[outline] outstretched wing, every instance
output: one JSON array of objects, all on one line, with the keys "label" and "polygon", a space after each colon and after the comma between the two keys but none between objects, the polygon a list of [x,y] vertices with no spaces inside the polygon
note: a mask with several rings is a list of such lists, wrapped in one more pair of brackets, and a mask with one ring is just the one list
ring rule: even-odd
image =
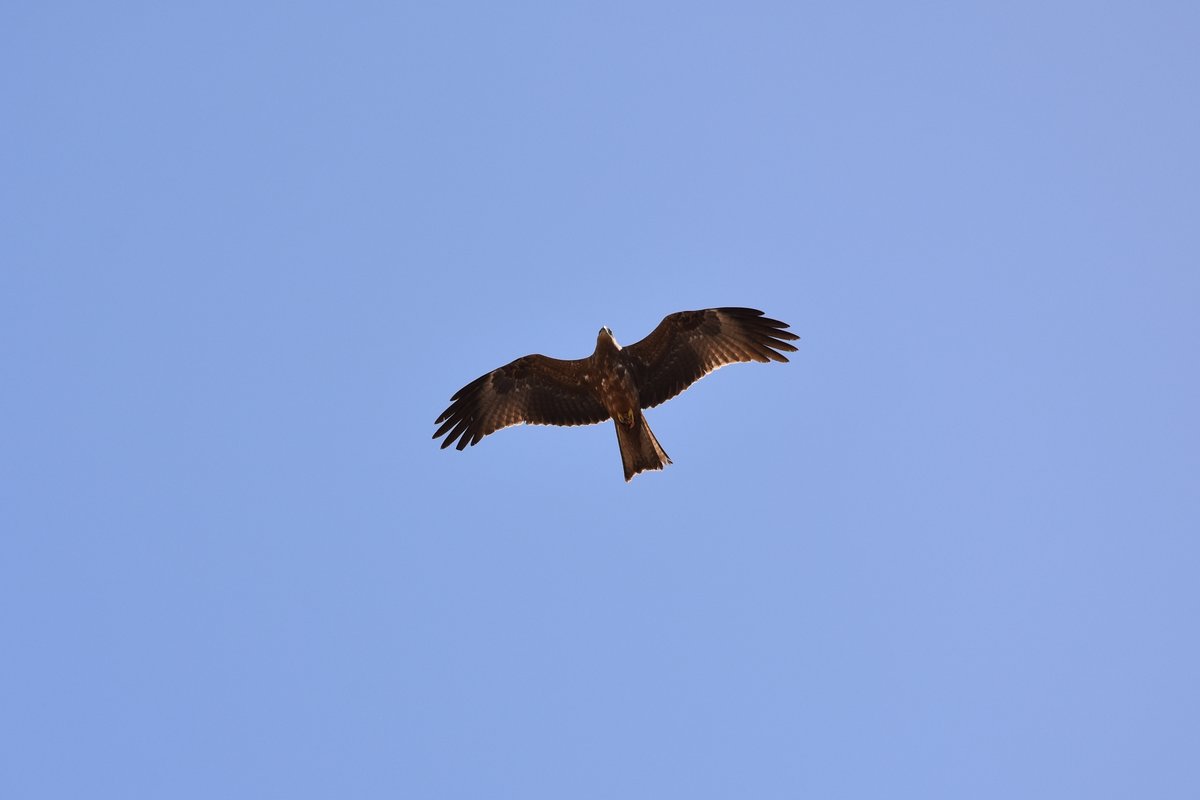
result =
[{"label": "outstretched wing", "polygon": [[762,311],[746,308],[727,307],[669,314],[645,339],[624,348],[636,364],[638,390],[642,408],[654,407],[677,395],[693,383],[713,370],[730,363],[754,361],[789,361],[780,351],[794,352],[797,348],[785,341],[799,338],[785,329],[788,324],[764,317]]},{"label": "outstretched wing", "polygon": [[456,441],[458,450],[477,443],[485,436],[505,427],[524,423],[567,426],[599,423],[609,418],[608,412],[584,382],[586,359],[570,361],[554,359],[539,355],[528,355],[484,375],[459,390],[451,399],[451,404],[434,422],[441,425],[432,438],[446,436],[440,447],[444,449]]}]

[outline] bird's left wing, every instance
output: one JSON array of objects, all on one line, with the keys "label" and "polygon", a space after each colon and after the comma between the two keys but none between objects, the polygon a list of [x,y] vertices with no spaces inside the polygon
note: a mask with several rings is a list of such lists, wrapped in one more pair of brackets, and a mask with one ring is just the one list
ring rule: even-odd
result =
[{"label": "bird's left wing", "polygon": [[446,436],[440,447],[444,449],[456,441],[458,450],[477,443],[484,437],[500,429],[521,423],[565,426],[595,424],[609,419],[608,412],[587,386],[585,376],[588,359],[567,361],[534,354],[523,357],[484,375],[459,390],[451,399],[451,404],[434,422],[440,426],[432,438]]},{"label": "bird's left wing", "polygon": [[787,324],[764,316],[762,311],[736,306],[675,313],[667,316],[647,337],[623,349],[634,359],[640,401],[643,408],[654,407],[673,397],[710,372],[727,364],[752,361],[764,362],[789,360],[780,351],[795,351],[796,347],[787,342],[800,338],[785,329]]}]

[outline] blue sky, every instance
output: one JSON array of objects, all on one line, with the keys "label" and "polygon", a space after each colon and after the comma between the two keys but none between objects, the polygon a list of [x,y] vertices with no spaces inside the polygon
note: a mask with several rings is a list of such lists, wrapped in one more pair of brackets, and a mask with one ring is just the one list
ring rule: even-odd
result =
[{"label": "blue sky", "polygon": [[[0,520],[0,794],[6,797],[925,798],[1195,797],[1200,791],[1200,587],[1200,227],[1200,15],[1190,3],[8,4],[0,13],[0,353]],[[612,427],[506,429],[464,453],[438,451],[431,423],[460,385],[524,353],[584,357],[602,324],[630,344],[671,311],[722,305],[759,306],[803,336],[791,363],[729,367],[647,416],[675,465],[624,484]]]}]

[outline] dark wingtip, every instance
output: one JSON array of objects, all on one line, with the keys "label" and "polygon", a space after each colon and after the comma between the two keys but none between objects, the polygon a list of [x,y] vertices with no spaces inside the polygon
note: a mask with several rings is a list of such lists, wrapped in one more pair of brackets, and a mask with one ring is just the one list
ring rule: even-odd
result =
[{"label": "dark wingtip", "polygon": [[764,317],[756,320],[756,323],[778,329],[785,329],[791,326],[788,323],[781,321]]},{"label": "dark wingtip", "polygon": [[721,312],[730,314],[734,316],[753,317],[762,317],[764,312],[757,309],[746,307],[721,307],[716,310]]}]

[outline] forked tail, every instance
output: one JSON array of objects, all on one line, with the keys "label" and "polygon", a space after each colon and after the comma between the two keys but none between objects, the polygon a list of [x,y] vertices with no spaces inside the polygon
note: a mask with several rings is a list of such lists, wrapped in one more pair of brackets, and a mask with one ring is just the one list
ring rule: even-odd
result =
[{"label": "forked tail", "polygon": [[667,464],[672,463],[647,424],[641,411],[635,411],[633,426],[627,426],[614,419],[623,465],[626,483],[635,475],[645,470],[660,470]]}]

